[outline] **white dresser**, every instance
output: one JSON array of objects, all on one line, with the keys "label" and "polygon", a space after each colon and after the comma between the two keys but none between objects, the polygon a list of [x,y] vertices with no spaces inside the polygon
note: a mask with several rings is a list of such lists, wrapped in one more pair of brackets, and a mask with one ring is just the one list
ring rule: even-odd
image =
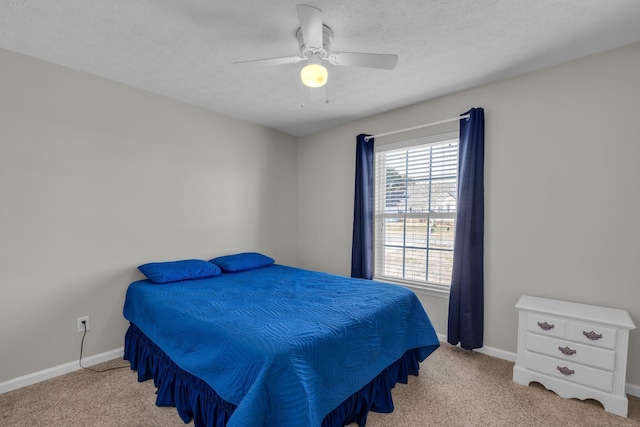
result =
[{"label": "white dresser", "polygon": [[528,296],[522,296],[516,305],[519,315],[517,361],[513,371],[513,382],[526,385],[535,380],[564,398],[595,399],[602,403],[606,411],[626,417],[628,409],[628,401],[625,392],[628,343],[629,330],[636,328],[628,313],[622,310]]}]

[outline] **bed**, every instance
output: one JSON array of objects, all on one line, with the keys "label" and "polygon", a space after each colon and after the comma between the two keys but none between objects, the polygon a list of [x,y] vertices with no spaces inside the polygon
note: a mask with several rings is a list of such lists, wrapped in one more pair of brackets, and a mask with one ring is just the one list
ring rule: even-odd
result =
[{"label": "bed", "polygon": [[185,423],[193,419],[196,426],[258,427],[341,426],[354,422],[364,427],[368,411],[391,412],[393,408],[390,391],[397,382],[407,383],[408,375],[418,375],[419,363],[428,357],[440,344],[428,317],[414,293],[406,288],[390,284],[309,271],[268,262],[232,270],[222,269],[222,274],[156,283],[150,279],[135,281],[128,287],[123,312],[130,325],[125,337],[125,357],[137,372],[139,381],[153,379],[157,388],[156,405],[175,406]]}]

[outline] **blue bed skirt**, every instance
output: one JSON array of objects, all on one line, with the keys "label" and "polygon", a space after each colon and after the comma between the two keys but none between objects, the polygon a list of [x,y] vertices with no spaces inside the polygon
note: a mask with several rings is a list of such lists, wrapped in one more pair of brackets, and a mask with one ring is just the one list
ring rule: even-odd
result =
[{"label": "blue bed skirt", "polygon": [[[138,382],[153,379],[157,392],[156,406],[175,406],[182,420],[187,423],[193,418],[195,427],[224,427],[237,406],[222,399],[208,384],[178,367],[173,361],[134,324],[130,324],[125,336],[124,359],[130,361],[132,370],[137,370]],[[406,384],[410,375],[418,376],[419,367],[419,356],[417,348],[408,351],[399,359],[390,365],[369,383],[348,398],[324,418],[321,427],[341,427],[355,422],[361,427],[365,427],[368,411],[391,413],[394,408],[391,394],[391,390],[398,382]]]}]

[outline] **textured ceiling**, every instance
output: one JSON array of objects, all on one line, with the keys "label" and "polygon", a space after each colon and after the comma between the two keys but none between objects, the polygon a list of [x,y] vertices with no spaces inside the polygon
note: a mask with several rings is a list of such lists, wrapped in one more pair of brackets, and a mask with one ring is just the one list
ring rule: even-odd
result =
[{"label": "textured ceiling", "polygon": [[[302,136],[371,115],[616,47],[640,41],[640,0],[354,0],[276,1],[244,0],[0,0],[0,47],[117,81],[224,114],[270,127],[297,136]],[[298,27],[296,3],[311,4],[323,10],[324,23],[334,30],[333,50],[399,54],[398,66],[392,71],[329,66],[329,103],[313,103],[301,108],[300,64],[269,66],[254,64],[232,65],[236,61],[300,54],[295,34]]]}]

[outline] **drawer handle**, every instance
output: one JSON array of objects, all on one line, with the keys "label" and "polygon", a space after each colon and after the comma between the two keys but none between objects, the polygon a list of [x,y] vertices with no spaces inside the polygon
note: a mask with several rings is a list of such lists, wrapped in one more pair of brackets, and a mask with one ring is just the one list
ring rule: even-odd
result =
[{"label": "drawer handle", "polygon": [[594,341],[602,338],[604,336],[601,334],[597,334],[596,332],[592,331],[589,332],[583,331],[583,335],[590,340]]},{"label": "drawer handle", "polygon": [[559,346],[558,349],[561,352],[565,355],[570,356],[576,354],[577,351],[568,347],[568,346],[563,348]]},{"label": "drawer handle", "polygon": [[538,322],[537,323],[538,326],[542,329],[546,331],[548,331],[554,328],[554,324],[550,324],[545,321],[544,323]]},{"label": "drawer handle", "polygon": [[564,367],[557,366],[558,371],[564,375],[568,376],[574,374],[575,372],[574,370],[570,369],[567,367],[566,366]]}]

